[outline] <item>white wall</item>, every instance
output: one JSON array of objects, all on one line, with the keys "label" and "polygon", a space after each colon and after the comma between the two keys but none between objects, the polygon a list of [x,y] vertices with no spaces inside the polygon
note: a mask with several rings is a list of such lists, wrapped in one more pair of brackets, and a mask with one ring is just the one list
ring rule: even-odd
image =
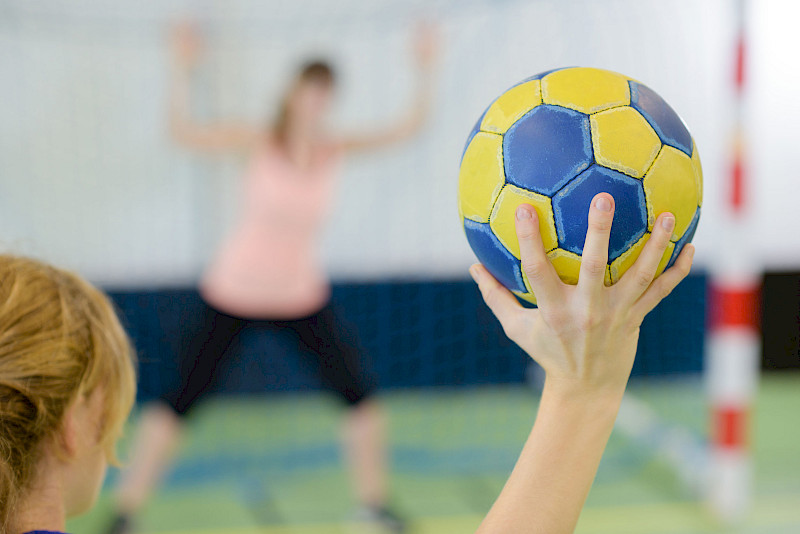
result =
[{"label": "white wall", "polygon": [[[170,145],[165,129],[165,98],[168,68],[165,37],[170,21],[187,12],[199,20],[208,40],[209,55],[196,80],[197,112],[205,117],[259,120],[268,117],[298,59],[321,52],[340,66],[341,82],[334,123],[344,130],[366,130],[400,114],[409,101],[413,80],[408,46],[409,24],[421,13],[441,19],[444,43],[435,110],[425,131],[413,142],[349,160],[342,180],[337,209],[325,234],[324,253],[332,273],[339,278],[401,276],[462,275],[472,258],[457,219],[455,203],[457,168],[465,136],[484,107],[502,90],[525,76],[556,66],[583,65],[614,69],[644,81],[666,98],[688,123],[700,149],[706,176],[706,204],[697,239],[700,263],[713,259],[713,235],[718,224],[730,121],[729,87],[734,19],[731,4],[725,0],[493,1],[349,1],[295,0],[291,2],[247,0],[188,2],[83,1],[6,0],[0,7],[0,233],[0,243],[13,250],[33,254],[80,270],[96,280],[115,285],[193,282],[234,217],[240,161],[193,156]],[[755,127],[759,188],[756,217],[770,261],[800,265],[800,234],[793,205],[794,166],[788,156],[790,118],[785,107],[764,111]],[[770,54],[796,37],[765,31],[776,20],[786,20],[778,1],[755,14],[760,83],[753,86],[770,102],[788,100],[785,70]]]},{"label": "white wall", "polygon": [[749,89],[746,114],[747,126],[746,139],[750,157],[748,164],[753,186],[749,189],[753,202],[751,214],[758,256],[774,269],[800,270],[800,166],[795,158],[800,158],[797,133],[800,129],[800,62],[797,57],[800,46],[800,33],[797,28],[797,22],[800,18],[800,3],[790,0],[759,0],[751,3],[749,11],[750,47],[750,68]]}]

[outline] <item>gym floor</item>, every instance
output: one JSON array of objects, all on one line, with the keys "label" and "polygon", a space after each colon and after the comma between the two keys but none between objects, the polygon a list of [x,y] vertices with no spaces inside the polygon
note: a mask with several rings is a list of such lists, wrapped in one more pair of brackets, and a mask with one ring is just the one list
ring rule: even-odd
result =
[{"label": "gym floor", "polygon": [[[339,458],[338,437],[339,408],[322,393],[216,397],[197,410],[189,425],[185,443],[175,467],[137,522],[141,532],[156,534],[309,534],[367,532],[349,520],[354,508],[346,473]],[[429,389],[395,390],[381,396],[391,418],[393,504],[397,510],[411,521],[411,533],[472,533],[503,485],[535,417],[537,394],[519,386],[494,386],[468,389]],[[800,532],[800,374],[782,373],[763,376],[754,415],[755,498],[752,511],[743,525],[728,528],[715,523],[662,457],[619,430],[614,432],[577,530],[578,534],[786,534]],[[698,436],[706,424],[701,385],[696,381],[647,381],[632,383],[631,392],[651,405],[663,421],[674,421]],[[110,512],[108,491],[104,491],[100,506],[90,515],[70,522],[69,531],[90,534],[99,533]]]}]

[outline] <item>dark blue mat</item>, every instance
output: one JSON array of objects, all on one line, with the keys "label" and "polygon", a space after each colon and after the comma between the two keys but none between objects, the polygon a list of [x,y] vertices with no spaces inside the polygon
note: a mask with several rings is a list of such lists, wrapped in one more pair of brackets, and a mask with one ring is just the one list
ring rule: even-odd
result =
[{"label": "dark blue mat", "polygon": [[[499,324],[483,303],[475,285],[470,281],[391,281],[376,283],[344,283],[334,285],[333,300],[359,337],[365,356],[372,362],[381,388],[449,386],[523,382],[530,361],[504,334]],[[137,347],[140,360],[140,400],[149,399],[176,385],[181,329],[201,308],[201,302],[195,289],[156,289],[110,292]],[[646,320],[642,328],[634,375],[662,375],[701,371],[706,299],[706,276],[694,275],[683,282]],[[307,390],[321,387],[310,360],[302,356],[293,340],[278,333],[245,331],[217,378],[216,389],[226,393]]]}]

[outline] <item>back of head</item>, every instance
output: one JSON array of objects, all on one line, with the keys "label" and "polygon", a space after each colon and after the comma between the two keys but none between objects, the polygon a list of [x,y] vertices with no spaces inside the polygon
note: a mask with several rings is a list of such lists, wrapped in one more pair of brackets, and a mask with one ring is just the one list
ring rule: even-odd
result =
[{"label": "back of head", "polygon": [[302,65],[297,74],[297,81],[316,83],[329,87],[333,86],[335,82],[335,75],[333,67],[326,60],[320,59],[314,59],[308,61]]},{"label": "back of head", "polygon": [[18,501],[25,493],[36,474],[36,467],[46,442],[57,434],[65,411],[74,400],[102,388],[105,401],[100,439],[110,460],[115,461],[114,446],[133,403],[135,394],[135,377],[130,344],[107,296],[76,275],[30,259],[0,254],[0,532],[5,532],[13,518]]}]

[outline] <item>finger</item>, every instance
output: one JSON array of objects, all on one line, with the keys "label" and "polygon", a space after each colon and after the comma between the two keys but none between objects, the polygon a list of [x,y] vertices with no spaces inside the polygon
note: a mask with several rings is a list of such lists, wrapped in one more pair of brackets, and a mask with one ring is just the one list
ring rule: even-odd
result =
[{"label": "finger", "polygon": [[614,214],[614,199],[609,193],[600,193],[593,198],[588,216],[588,227],[582,254],[578,285],[579,289],[585,292],[592,293],[599,291],[604,285],[605,277],[607,270],[609,240]]},{"label": "finger", "polygon": [[514,331],[520,318],[520,312],[524,309],[514,295],[494,278],[482,264],[475,264],[470,269],[470,274],[478,285],[484,301],[498,319],[506,332],[507,333]]},{"label": "finger", "polygon": [[521,265],[539,305],[547,306],[555,302],[559,295],[562,283],[555,269],[547,256],[540,231],[538,214],[533,206],[526,204],[522,204],[517,208],[515,227],[520,249]]},{"label": "finger", "polygon": [[662,213],[657,219],[652,233],[639,256],[631,267],[616,285],[617,290],[621,294],[623,302],[632,303],[639,299],[650,286],[655,278],[675,225],[675,216],[670,213]]},{"label": "finger", "polygon": [[640,321],[651,311],[665,298],[669,295],[672,291],[690,272],[695,249],[692,244],[687,244],[681,252],[675,264],[651,284],[638,301],[633,305],[633,312]]}]

